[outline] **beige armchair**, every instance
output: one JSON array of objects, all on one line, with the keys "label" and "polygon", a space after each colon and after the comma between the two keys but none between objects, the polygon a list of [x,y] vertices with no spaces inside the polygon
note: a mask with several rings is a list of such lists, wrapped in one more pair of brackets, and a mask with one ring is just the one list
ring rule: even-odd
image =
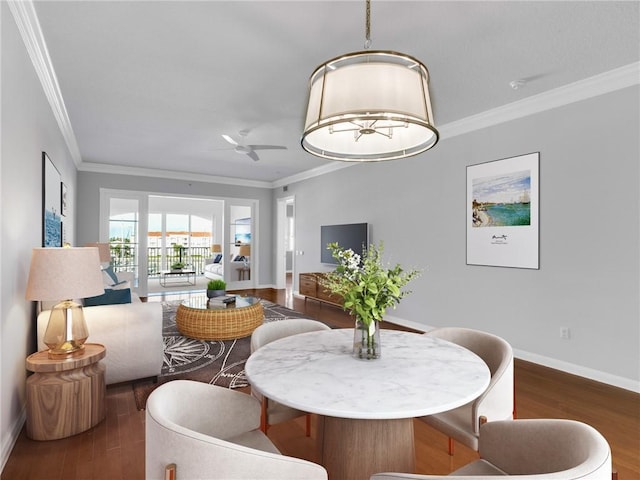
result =
[{"label": "beige armchair", "polygon": [[423,421],[449,436],[449,454],[453,456],[454,444],[454,439],[477,451],[480,424],[490,421],[513,419],[514,405],[514,388],[513,355],[511,346],[501,338],[485,332],[464,328],[448,327],[432,330],[425,334],[443,339],[464,347],[470,350],[483,359],[490,369],[491,379],[488,387],[484,393],[472,402],[453,410],[430,416],[419,417]]},{"label": "beige armchair", "polygon": [[146,480],[164,480],[167,465],[175,465],[175,480],[244,479],[298,479],[327,480],[327,472],[322,466],[300,459],[281,455],[277,449],[259,429],[260,413],[260,403],[251,395],[204,383],[185,380],[174,380],[158,387],[149,396],[146,409],[145,464]]},{"label": "beige armchair", "polygon": [[[278,339],[297,334],[321,330],[327,330],[331,328],[325,324],[314,320],[306,319],[288,319],[264,323],[253,331],[251,338],[251,354],[262,346]],[[257,392],[251,392],[260,402],[262,407],[261,422],[261,430],[267,434],[268,426],[305,415],[306,415],[306,435],[310,437],[310,416],[308,413],[285,406],[267,398]]]},{"label": "beige armchair", "polygon": [[605,438],[591,426],[572,420],[550,419],[531,419],[489,422],[483,425],[480,430],[479,448],[480,458],[447,476],[408,474],[402,473],[382,473],[371,476],[371,480],[434,480],[438,479],[483,480],[493,479],[497,476],[516,476],[520,480],[544,479],[581,480],[611,480],[612,472],[610,448]]}]

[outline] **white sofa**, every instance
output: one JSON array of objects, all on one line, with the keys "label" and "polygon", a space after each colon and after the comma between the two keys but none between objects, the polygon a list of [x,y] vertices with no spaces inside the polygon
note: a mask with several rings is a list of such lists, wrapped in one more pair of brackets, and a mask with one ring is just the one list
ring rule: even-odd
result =
[{"label": "white sofa", "polygon": [[[159,302],[141,302],[136,295],[132,293],[132,303],[83,307],[84,314],[89,333],[88,343],[99,343],[106,347],[106,357],[102,361],[106,367],[106,385],[150,377],[157,377],[161,372],[163,361],[162,306]],[[37,331],[38,351],[47,349],[43,339],[50,315],[50,310],[44,310],[37,317]]]}]

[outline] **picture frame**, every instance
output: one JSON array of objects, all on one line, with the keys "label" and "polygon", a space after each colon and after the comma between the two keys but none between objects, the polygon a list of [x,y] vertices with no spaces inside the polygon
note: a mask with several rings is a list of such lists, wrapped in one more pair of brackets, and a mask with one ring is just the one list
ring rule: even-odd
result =
[{"label": "picture frame", "polygon": [[67,187],[65,183],[61,181],[60,186],[60,191],[61,201],[60,199],[61,207],[61,215],[66,217],[68,213],[67,191]]},{"label": "picture frame", "polygon": [[466,179],[466,265],[492,266],[530,269],[539,269],[539,170],[540,156],[539,151],[513,157],[467,166]]},{"label": "picture frame", "polygon": [[234,236],[234,242],[236,246],[241,245],[246,245],[251,243],[251,233],[247,232],[246,233],[242,232],[236,232]]},{"label": "picture frame", "polygon": [[59,172],[49,157],[46,152],[42,152],[42,211],[42,247],[62,247],[62,242],[61,194],[61,177]]}]

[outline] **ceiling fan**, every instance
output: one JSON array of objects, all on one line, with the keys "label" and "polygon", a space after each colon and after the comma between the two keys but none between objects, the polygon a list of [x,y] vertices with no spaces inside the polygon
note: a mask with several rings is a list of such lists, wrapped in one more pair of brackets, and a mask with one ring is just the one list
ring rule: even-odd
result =
[{"label": "ceiling fan", "polygon": [[236,141],[228,135],[224,134],[222,136],[227,142],[234,146],[234,151],[249,156],[252,160],[257,161],[260,159],[255,151],[256,150],[274,150],[281,149],[279,150],[287,149],[287,146],[270,145],[245,144],[244,141],[249,132],[246,130],[241,130],[239,134],[241,138],[240,142]]}]

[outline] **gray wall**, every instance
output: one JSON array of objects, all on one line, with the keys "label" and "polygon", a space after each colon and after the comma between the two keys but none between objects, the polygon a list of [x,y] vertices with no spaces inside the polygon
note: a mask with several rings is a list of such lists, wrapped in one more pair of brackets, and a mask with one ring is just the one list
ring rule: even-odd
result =
[{"label": "gray wall", "polygon": [[85,172],[78,172],[78,245],[97,240],[99,233],[100,189],[103,188],[165,194],[198,196],[218,198],[231,198],[254,199],[259,201],[259,219],[257,227],[260,231],[259,248],[259,285],[271,286],[273,282],[273,241],[275,220],[273,216],[272,201],[273,194],[271,189],[248,187],[160,178]]},{"label": "gray wall", "polygon": [[24,358],[35,350],[35,303],[24,299],[32,248],[41,246],[42,196],[42,151],[46,151],[60,172],[63,181],[67,184],[70,213],[64,220],[67,239],[73,243],[76,172],[75,168],[11,14],[5,2],[0,2],[1,30],[1,99],[0,214],[1,218],[0,237],[0,434],[1,443],[0,469],[4,466],[14,442],[23,426],[24,418],[26,370]]},{"label": "gray wall", "polygon": [[[359,165],[290,185],[286,196],[295,195],[296,221],[296,248],[305,254],[296,258],[296,273],[328,269],[320,264],[320,224],[370,222],[372,242],[384,241],[388,260],[424,269],[424,275],[409,286],[413,293],[389,314],[401,320],[431,326],[459,325],[489,331],[506,338],[522,357],[637,390],[640,377],[639,284],[639,90],[637,86],[442,141],[430,152],[401,161]],[[514,269],[465,265],[466,166],[532,152],[540,152],[540,270]],[[558,333],[562,325],[571,328],[571,338],[563,341]]]}]

